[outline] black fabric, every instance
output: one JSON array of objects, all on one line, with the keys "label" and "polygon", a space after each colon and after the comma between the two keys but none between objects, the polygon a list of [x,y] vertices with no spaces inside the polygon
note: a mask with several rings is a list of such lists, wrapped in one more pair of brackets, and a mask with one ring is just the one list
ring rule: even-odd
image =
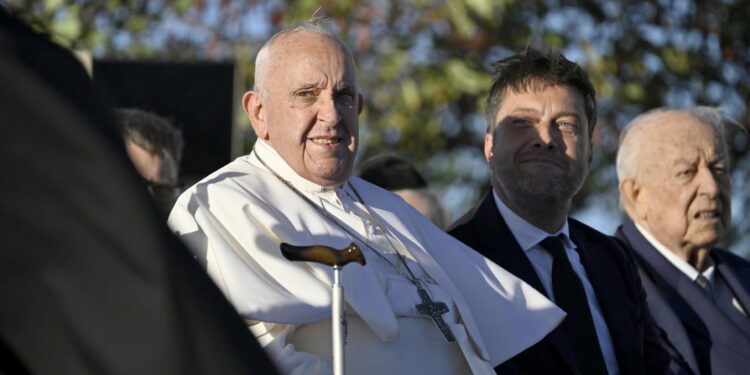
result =
[{"label": "black fabric", "polygon": [[390,191],[405,189],[416,189],[428,187],[426,181],[408,161],[395,156],[386,155],[373,158],[363,163],[360,169],[359,177],[377,186]]},{"label": "black fabric", "polygon": [[[123,143],[104,106],[96,96],[84,70],[69,53],[36,34],[0,10],[0,112],[4,136],[0,137],[0,249],[0,339],[5,345],[1,350],[31,374],[272,374],[276,371],[229,303],[179,241],[167,229],[126,156]],[[2,364],[1,370],[16,374]]]},{"label": "black fabric", "polygon": [[584,288],[582,283],[572,267],[561,239],[557,237],[548,237],[539,244],[553,256],[552,281],[555,299],[555,303],[568,314],[562,324],[568,336],[577,338],[570,341],[574,355],[582,374],[608,374],[602,353]]},{"label": "black fabric", "polygon": [[[573,219],[569,219],[570,238],[576,245],[582,263],[593,288],[611,335],[621,375],[668,374],[669,356],[661,345],[661,340],[646,305],[646,296],[640,283],[632,255],[617,241]],[[453,225],[449,233],[502,267],[525,281],[542,293],[546,293],[528,258],[520,247],[495,205],[491,191],[478,205]],[[578,338],[569,335],[559,326],[540,342],[495,368],[497,374],[580,374],[570,342]]]},{"label": "black fabric", "polygon": [[[670,365],[675,374],[695,375],[722,374],[734,375],[745,374],[750,366],[750,321],[743,325],[737,325],[719,308],[705,291],[667,260],[638,230],[632,221],[627,220],[617,229],[616,236],[635,253],[642,283],[648,294],[648,306],[665,339],[671,359]],[[715,266],[715,277],[723,279],[733,292],[738,302],[746,311],[750,311],[750,262],[723,249],[715,248],[709,252]]]},{"label": "black fabric", "polygon": [[27,367],[18,359],[16,355],[8,346],[4,341],[2,337],[0,337],[0,375],[6,374],[21,375],[25,375],[29,374]]}]

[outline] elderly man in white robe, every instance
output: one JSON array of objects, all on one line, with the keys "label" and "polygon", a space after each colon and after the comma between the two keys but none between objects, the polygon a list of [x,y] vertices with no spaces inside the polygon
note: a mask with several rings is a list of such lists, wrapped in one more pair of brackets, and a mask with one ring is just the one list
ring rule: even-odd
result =
[{"label": "elderly man in white robe", "polygon": [[[308,21],[274,35],[261,49],[256,59],[255,88],[244,95],[243,105],[258,139],[251,154],[240,157],[182,193],[169,218],[170,227],[187,242],[282,371],[291,374],[331,374],[331,268],[317,263],[285,261],[278,248],[282,242],[298,245],[325,245],[339,250],[354,241],[363,251],[367,265],[352,264],[342,269],[348,325],[346,344],[347,372],[353,374],[494,374],[493,367],[540,340],[558,324],[565,314],[531,287],[440,230],[399,197],[351,175],[358,144],[358,116],[362,109],[362,96],[358,93],[353,58],[347,47],[318,20]],[[425,302],[417,291],[422,289],[432,301],[445,303],[449,310],[440,317],[450,329],[440,329],[429,315],[421,315],[415,305]]]}]

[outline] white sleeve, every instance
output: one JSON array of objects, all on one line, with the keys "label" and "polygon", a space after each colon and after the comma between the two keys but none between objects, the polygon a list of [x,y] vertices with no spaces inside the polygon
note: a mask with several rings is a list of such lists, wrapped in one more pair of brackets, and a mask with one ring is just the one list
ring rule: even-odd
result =
[{"label": "white sleeve", "polygon": [[293,344],[288,343],[296,330],[296,325],[280,324],[261,322],[249,326],[250,331],[256,338],[272,359],[283,374],[292,375],[332,375],[333,371],[328,362],[320,358],[309,353],[296,351]]}]

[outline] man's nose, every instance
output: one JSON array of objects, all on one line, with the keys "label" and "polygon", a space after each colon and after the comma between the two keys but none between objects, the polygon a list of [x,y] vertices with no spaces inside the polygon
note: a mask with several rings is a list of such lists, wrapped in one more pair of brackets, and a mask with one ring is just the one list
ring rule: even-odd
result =
[{"label": "man's nose", "polygon": [[541,125],[536,127],[537,136],[534,142],[534,147],[546,148],[551,149],[557,147],[559,132],[555,125]]},{"label": "man's nose", "polygon": [[339,122],[340,118],[340,114],[336,104],[336,100],[333,96],[323,97],[319,104],[318,116],[318,120],[324,122],[333,126]]},{"label": "man's nose", "polygon": [[698,174],[697,178],[699,183],[699,194],[702,194],[712,198],[718,196],[720,189],[719,182],[713,172],[708,168],[701,168],[698,170]]}]

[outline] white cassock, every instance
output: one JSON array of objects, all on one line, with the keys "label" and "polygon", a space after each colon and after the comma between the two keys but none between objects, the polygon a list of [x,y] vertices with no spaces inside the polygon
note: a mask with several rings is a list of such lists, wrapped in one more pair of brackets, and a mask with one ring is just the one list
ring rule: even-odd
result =
[{"label": "white cassock", "polygon": [[[283,371],[289,374],[331,374],[331,333],[330,328],[332,269],[322,264],[288,261],[280,254],[279,245],[282,241],[296,246],[321,245],[342,249],[352,242],[358,243],[367,260],[366,266],[353,263],[344,267],[342,272],[348,323],[346,351],[347,373],[355,374],[494,374],[493,367],[537,342],[558,325],[565,314],[533,288],[442,231],[396,195],[355,177],[340,187],[322,187],[298,176],[266,142],[258,140],[251,154],[240,157],[197,183],[180,196],[169,218],[169,225],[190,247],[243,318],[249,322],[251,330]],[[394,247],[405,256],[410,269],[424,282],[432,299],[446,303],[451,311],[443,316],[452,329],[456,342],[448,342],[432,320],[416,312],[415,304],[422,303],[413,285],[373,252],[323,216],[266,169],[258,160],[258,156],[276,172],[394,263],[399,264]],[[354,188],[362,196],[364,204],[357,198]]]}]

